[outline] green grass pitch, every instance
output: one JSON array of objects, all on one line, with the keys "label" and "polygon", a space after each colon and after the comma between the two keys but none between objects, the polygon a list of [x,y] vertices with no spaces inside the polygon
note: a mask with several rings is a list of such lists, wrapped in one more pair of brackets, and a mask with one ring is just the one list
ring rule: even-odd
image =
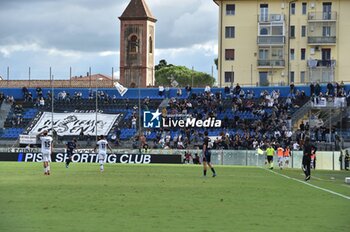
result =
[{"label": "green grass pitch", "polygon": [[[8,232],[73,231],[220,231],[314,231],[321,232],[338,231],[350,231],[350,200],[332,194],[275,174],[260,168],[216,166],[218,177],[202,178],[202,167],[190,165],[126,165],[106,164],[104,173],[100,173],[98,164],[73,163],[67,170],[62,163],[51,163],[52,175],[44,177],[41,163],[19,163],[1,162],[0,167],[0,231]],[[350,187],[344,183],[344,177],[350,176],[350,172],[342,171],[319,171],[315,170],[310,183],[350,197]],[[302,180],[301,170],[276,170],[276,172]]]}]

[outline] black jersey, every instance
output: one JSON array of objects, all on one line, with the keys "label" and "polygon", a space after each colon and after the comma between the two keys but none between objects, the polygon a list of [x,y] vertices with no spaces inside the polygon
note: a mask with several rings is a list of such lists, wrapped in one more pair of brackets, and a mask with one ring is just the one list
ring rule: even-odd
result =
[{"label": "black jersey", "polygon": [[209,146],[210,138],[209,137],[205,137],[203,143],[203,147],[205,144],[206,148],[207,150]]},{"label": "black jersey", "polygon": [[69,152],[73,152],[73,151],[76,147],[76,143],[71,141],[67,143],[67,151]]},{"label": "black jersey", "polygon": [[303,154],[305,156],[310,156],[311,158],[311,155],[315,154],[317,149],[314,145],[310,144],[306,144],[304,145]]}]

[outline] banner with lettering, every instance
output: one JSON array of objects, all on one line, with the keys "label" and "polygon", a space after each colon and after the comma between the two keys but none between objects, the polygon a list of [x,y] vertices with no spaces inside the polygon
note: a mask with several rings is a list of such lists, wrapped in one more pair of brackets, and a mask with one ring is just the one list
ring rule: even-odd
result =
[{"label": "banner with lettering", "polygon": [[[84,135],[96,136],[96,128],[97,130],[97,135],[107,135],[120,115],[121,114],[113,114],[93,113],[78,113],[74,112],[70,113],[58,113],[44,112],[34,125],[29,129],[28,134],[30,135],[34,134],[35,135],[45,130],[51,132],[51,127],[60,136],[76,136],[81,134],[82,131]],[[53,126],[51,125],[53,120]]]}]

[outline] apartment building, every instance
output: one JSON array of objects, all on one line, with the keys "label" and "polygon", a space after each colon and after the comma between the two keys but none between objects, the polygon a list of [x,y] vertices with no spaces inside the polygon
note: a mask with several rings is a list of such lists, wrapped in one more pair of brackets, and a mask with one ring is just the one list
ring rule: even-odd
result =
[{"label": "apartment building", "polygon": [[219,9],[218,68],[218,86],[230,86],[237,83],[244,85],[287,85],[292,82],[297,83],[340,81],[350,82],[350,0],[232,0],[214,0]]}]

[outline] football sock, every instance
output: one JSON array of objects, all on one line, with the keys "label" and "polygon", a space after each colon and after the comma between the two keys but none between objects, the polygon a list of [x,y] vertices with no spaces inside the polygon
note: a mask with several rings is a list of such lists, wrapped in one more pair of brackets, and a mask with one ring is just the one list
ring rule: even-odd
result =
[{"label": "football sock", "polygon": [[207,170],[204,170],[203,173],[204,176],[206,176],[206,174]]},{"label": "football sock", "polygon": [[274,167],[273,166],[273,162],[270,163],[270,168]]},{"label": "football sock", "polygon": [[215,175],[215,171],[214,168],[211,168],[211,170]]}]

